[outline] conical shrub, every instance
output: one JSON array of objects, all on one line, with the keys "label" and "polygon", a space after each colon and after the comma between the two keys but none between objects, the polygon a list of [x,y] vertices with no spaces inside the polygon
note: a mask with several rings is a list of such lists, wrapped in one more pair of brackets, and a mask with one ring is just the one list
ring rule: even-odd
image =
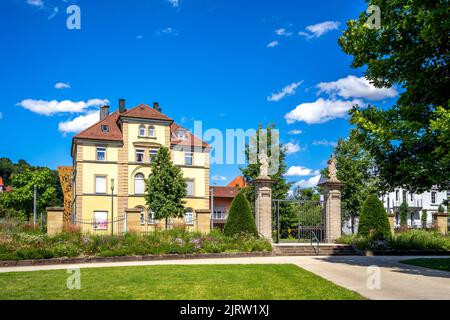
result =
[{"label": "conical shrub", "polygon": [[259,236],[257,230],[254,217],[252,213],[250,203],[246,198],[243,192],[239,192],[236,196],[232,202],[231,205],[228,216],[227,221],[224,227],[224,234],[228,236],[232,236],[237,235],[244,233],[250,234],[255,236]]},{"label": "conical shrub", "polygon": [[384,208],[382,203],[379,199],[376,194],[372,194],[367,197],[363,205],[362,210],[360,214],[359,226],[358,231],[358,235],[362,236],[377,235],[383,235],[385,239],[389,238],[391,234],[390,227],[386,211]]}]

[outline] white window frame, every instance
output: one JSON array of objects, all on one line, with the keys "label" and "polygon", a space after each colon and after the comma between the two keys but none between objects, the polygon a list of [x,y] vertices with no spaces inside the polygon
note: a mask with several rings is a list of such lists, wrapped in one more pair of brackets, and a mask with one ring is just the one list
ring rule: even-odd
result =
[{"label": "white window frame", "polygon": [[[95,194],[107,194],[107,176],[105,175],[95,175]],[[105,191],[99,191],[98,189],[99,185],[98,180],[100,178],[104,179],[104,187]]]},{"label": "white window frame", "polygon": [[192,209],[186,209],[185,212],[184,216],[184,220],[187,225],[193,225],[194,223],[194,213]]},{"label": "white window frame", "polygon": [[[136,149],[135,155],[136,157],[136,163],[143,163],[145,160],[145,150],[143,149]],[[142,161],[138,161],[138,154],[142,154]]]},{"label": "white window frame", "polygon": [[139,131],[138,133],[139,137],[144,137],[145,135],[146,129],[144,125],[140,125],[139,127]]},{"label": "white window frame", "polygon": [[[150,148],[152,149],[149,149],[149,163],[152,163],[154,156],[155,158],[158,152],[158,149],[154,148]],[[153,151],[153,155],[152,153]]]},{"label": "white window frame", "polygon": [[[189,166],[193,166],[194,162],[194,152],[190,151],[185,151],[185,165]],[[187,160],[188,159],[189,159],[190,157],[190,163],[191,161],[190,165]]]},{"label": "white window frame", "polygon": [[156,135],[156,130],[154,126],[152,125],[151,124],[148,128],[148,136],[151,137],[155,137]]},{"label": "white window frame", "polygon": [[437,204],[437,192],[433,191],[431,193],[431,203],[433,204]]},{"label": "white window frame", "polygon": [[226,208],[224,207],[214,207],[213,214],[213,219],[220,220],[225,220],[227,215]]},{"label": "white window frame", "polygon": [[[186,195],[189,197],[191,197],[195,195],[195,180],[193,179],[186,179]],[[192,193],[193,194],[189,194],[189,187],[188,183],[192,183],[192,189],[191,187]]]},{"label": "white window frame", "polygon": [[149,209],[148,209],[147,213],[148,217],[146,218],[148,218],[148,222],[151,224],[154,224],[155,222],[155,214],[153,210]]},{"label": "white window frame", "polygon": [[[135,190],[134,190],[136,195],[144,195],[145,193],[145,178],[144,174],[140,173],[136,173],[134,177],[134,186]],[[138,192],[138,182],[142,183],[141,189],[142,187],[142,192]],[[138,179],[138,175],[140,177],[142,177],[142,179]]]},{"label": "white window frame", "polygon": [[93,212],[93,222],[94,222],[93,226],[94,230],[108,230],[108,211],[102,211],[98,210]]},{"label": "white window frame", "polygon": [[[106,161],[106,147],[103,147],[99,146],[97,147],[96,148],[96,160],[99,161]],[[99,153],[103,153],[104,154],[104,158],[103,159],[99,159]]]}]

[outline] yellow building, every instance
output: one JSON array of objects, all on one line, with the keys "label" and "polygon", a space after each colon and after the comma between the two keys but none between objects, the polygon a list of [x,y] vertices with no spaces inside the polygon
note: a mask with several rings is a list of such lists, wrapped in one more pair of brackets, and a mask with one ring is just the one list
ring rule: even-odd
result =
[{"label": "yellow building", "polygon": [[84,232],[95,232],[106,233],[111,231],[111,219],[118,222],[113,224],[114,234],[126,227],[124,219],[127,208],[139,208],[141,212],[141,220],[142,230],[149,230],[157,228],[164,228],[165,224],[153,219],[151,209],[146,207],[144,196],[145,188],[145,181],[151,173],[151,160],[161,146],[170,147],[172,162],[181,168],[187,183],[186,211],[184,219],[172,223],[184,223],[195,230],[196,212],[209,210],[209,146],[162,113],[158,104],[154,102],[153,109],[144,103],[129,110],[125,110],[125,100],[120,99],[119,110],[109,114],[109,106],[100,107],[100,121],[73,137],[72,151],[74,169],[72,214],[73,220],[82,227]]}]

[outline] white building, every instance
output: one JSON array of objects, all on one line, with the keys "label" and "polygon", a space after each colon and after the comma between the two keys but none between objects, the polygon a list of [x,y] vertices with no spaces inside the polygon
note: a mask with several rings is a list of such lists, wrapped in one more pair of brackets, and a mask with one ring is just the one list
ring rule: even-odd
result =
[{"label": "white building", "polygon": [[422,224],[421,220],[422,210],[427,210],[427,226],[432,226],[432,215],[438,211],[439,205],[443,204],[444,201],[447,200],[450,194],[446,191],[440,191],[436,188],[433,188],[429,191],[419,194],[412,193],[405,189],[398,188],[393,191],[382,196],[381,199],[387,212],[393,212],[395,215],[395,222],[396,226],[400,226],[400,218],[399,211],[400,205],[404,202],[406,202],[409,208],[408,217],[408,226],[415,228],[420,228]]}]

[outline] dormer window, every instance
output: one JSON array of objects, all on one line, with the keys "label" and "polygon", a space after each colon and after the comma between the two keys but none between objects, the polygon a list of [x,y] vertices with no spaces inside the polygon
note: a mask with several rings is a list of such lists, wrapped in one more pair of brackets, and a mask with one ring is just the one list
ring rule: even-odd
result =
[{"label": "dormer window", "polygon": [[181,129],[177,129],[175,133],[177,138],[177,139],[182,140],[186,140],[186,130]]},{"label": "dormer window", "polygon": [[107,125],[101,125],[101,131],[104,133],[108,133],[109,131],[109,126]]},{"label": "dormer window", "polygon": [[151,137],[155,137],[155,127],[153,126],[149,126],[148,129],[148,136]]},{"label": "dormer window", "polygon": [[139,135],[140,137],[144,137],[145,135],[145,126],[143,125],[142,124],[139,128]]}]

